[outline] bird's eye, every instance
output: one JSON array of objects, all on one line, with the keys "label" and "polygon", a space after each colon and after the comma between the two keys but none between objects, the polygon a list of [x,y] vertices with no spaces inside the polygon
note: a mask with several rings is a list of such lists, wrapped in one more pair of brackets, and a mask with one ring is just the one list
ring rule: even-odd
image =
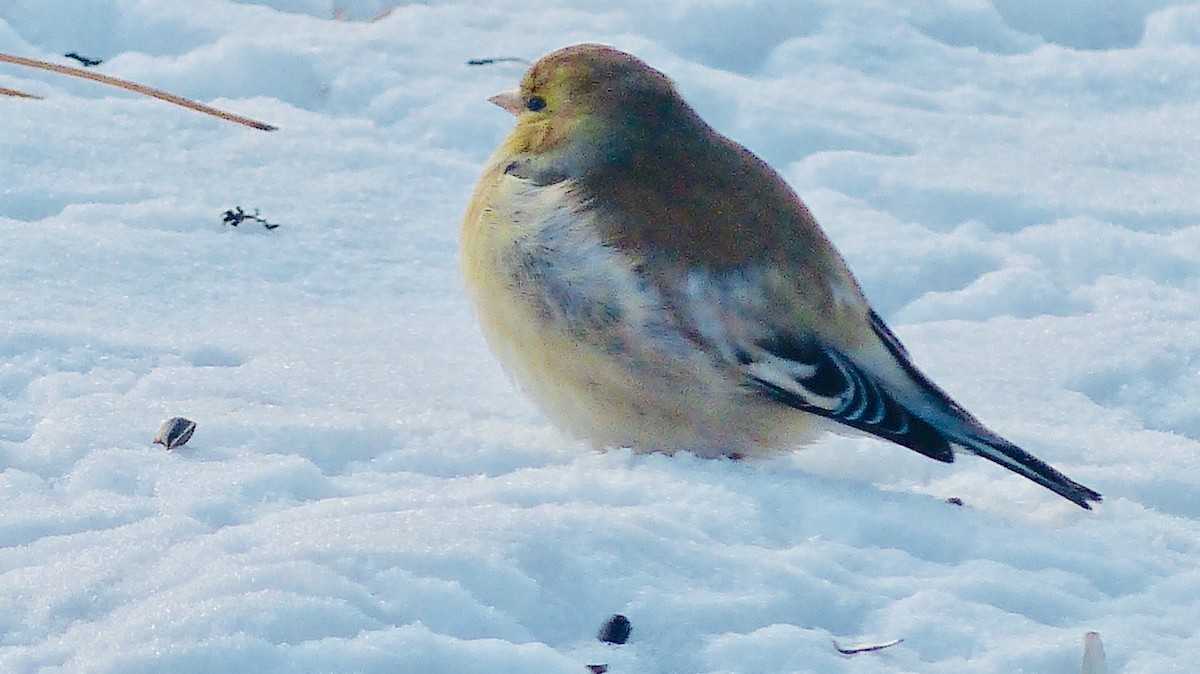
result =
[{"label": "bird's eye", "polygon": [[537,96],[532,96],[526,103],[526,108],[531,111],[536,112],[545,108],[547,104],[544,98]]}]

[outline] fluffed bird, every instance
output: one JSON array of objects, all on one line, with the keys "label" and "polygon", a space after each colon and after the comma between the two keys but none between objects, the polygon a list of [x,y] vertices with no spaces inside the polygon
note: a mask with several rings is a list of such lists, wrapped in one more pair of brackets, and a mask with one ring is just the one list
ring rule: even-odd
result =
[{"label": "fluffed bird", "polygon": [[806,207],[781,176],[750,151],[714,130],[685,102],[669,78],[635,57],[607,46],[585,44],[554,51],[534,63],[516,88],[488,99],[516,116],[516,126],[489,160],[464,217],[460,246],[465,286],[488,343],[508,373],[557,426],[599,447],[623,446],[642,452],[688,451],[703,457],[764,455],[812,440],[821,430],[852,430],[883,438],[942,462],[952,462],[956,451],[974,453],[1018,473],[1087,509],[1101,497],[985,427],[916,368],[905,348],[873,310],[847,266]]}]

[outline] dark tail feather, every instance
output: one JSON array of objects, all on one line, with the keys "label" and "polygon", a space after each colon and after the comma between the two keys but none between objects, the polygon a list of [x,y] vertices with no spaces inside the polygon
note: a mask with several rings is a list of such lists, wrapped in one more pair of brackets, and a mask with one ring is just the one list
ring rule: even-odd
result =
[{"label": "dark tail feather", "polygon": [[1091,509],[1090,502],[1101,502],[1102,495],[1073,481],[1046,463],[1013,444],[994,434],[932,382],[912,363],[905,348],[877,314],[872,311],[869,318],[874,331],[904,371],[923,391],[946,424],[930,421],[934,427],[944,429],[950,442],[1002,466],[1043,486],[1086,509]]},{"label": "dark tail feather", "polygon": [[1091,502],[1100,502],[1103,498],[1098,492],[1077,483],[1046,463],[1017,446],[996,436],[988,438],[971,438],[965,441],[953,440],[971,452],[998,464],[1041,485],[1084,508],[1091,510]]}]

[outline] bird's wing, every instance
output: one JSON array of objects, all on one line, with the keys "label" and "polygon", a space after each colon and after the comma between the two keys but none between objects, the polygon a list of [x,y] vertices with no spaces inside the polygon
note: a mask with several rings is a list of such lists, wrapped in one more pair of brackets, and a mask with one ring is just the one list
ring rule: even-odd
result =
[{"label": "bird's wing", "polygon": [[846,354],[813,336],[780,337],[738,350],[737,357],[751,385],[769,397],[788,406],[823,417],[893,442],[940,461],[953,462],[953,452],[945,436],[931,424],[905,407],[876,376],[858,365]]}]

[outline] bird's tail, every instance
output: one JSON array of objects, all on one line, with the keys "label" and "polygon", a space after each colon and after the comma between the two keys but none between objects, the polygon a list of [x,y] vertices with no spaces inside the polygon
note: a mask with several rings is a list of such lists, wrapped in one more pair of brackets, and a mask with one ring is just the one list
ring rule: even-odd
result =
[{"label": "bird's tail", "polygon": [[998,464],[1043,486],[1086,509],[1091,509],[1091,502],[1101,502],[1102,497],[1098,492],[1077,483],[1046,463],[991,431],[987,428],[931,381],[912,363],[907,351],[878,315],[871,311],[870,318],[872,327],[898,368],[891,380],[894,387],[917,414],[938,429],[950,444]]},{"label": "bird's tail", "polygon": [[998,436],[990,433],[983,437],[974,434],[965,438],[953,438],[951,441],[968,451],[1000,465],[1045,487],[1084,508],[1091,510],[1091,502],[1100,502],[1102,498],[1101,494],[1072,480],[1051,466],[1017,446]]}]

